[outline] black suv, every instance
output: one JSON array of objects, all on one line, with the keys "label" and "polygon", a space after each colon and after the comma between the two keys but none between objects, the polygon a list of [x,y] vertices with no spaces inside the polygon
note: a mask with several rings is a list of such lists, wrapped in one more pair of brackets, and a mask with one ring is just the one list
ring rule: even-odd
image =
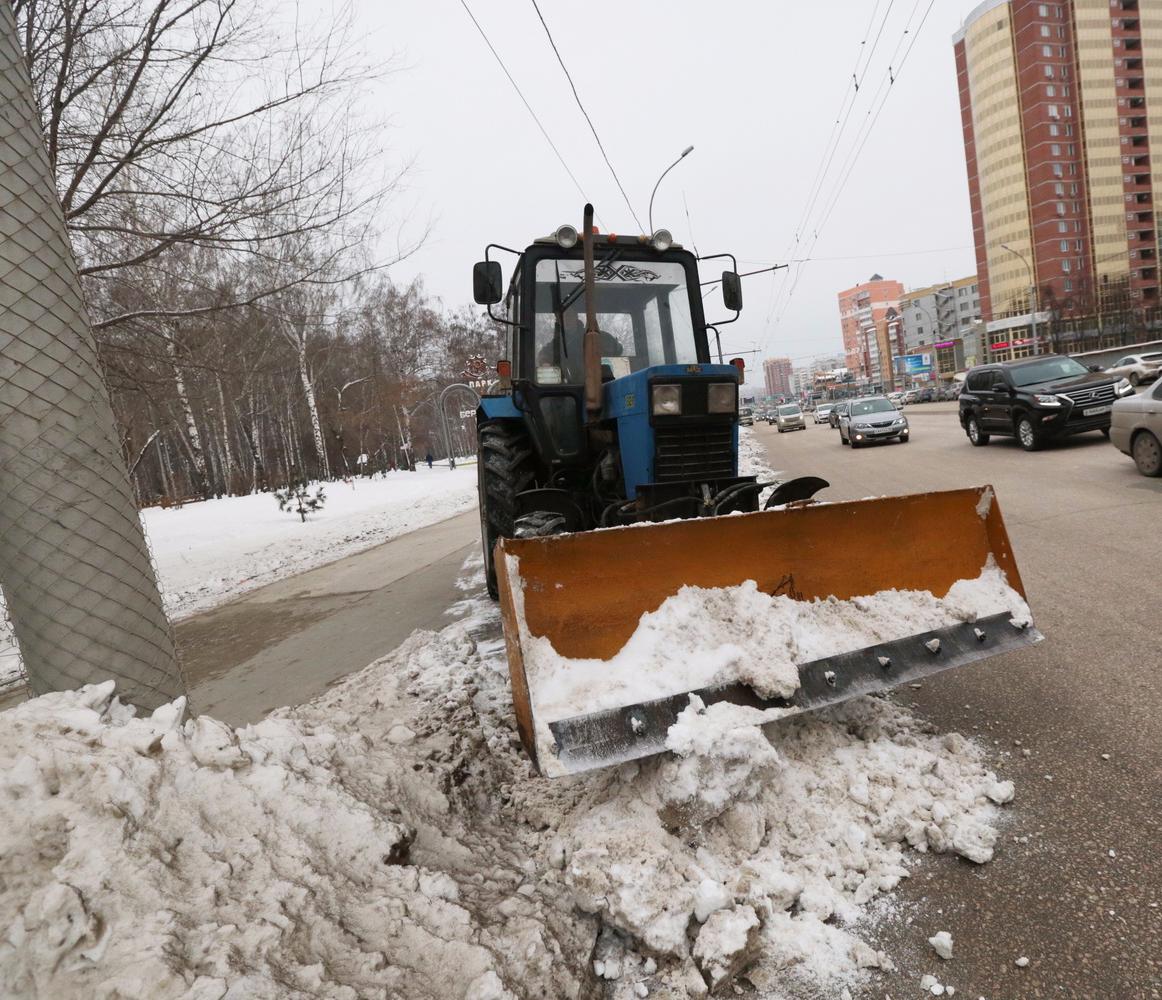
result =
[{"label": "black suv", "polygon": [[992,434],[1013,435],[1027,452],[1037,450],[1048,441],[1071,434],[1097,430],[1109,436],[1112,403],[1118,398],[1132,394],[1134,388],[1122,377],[1094,371],[1067,356],[1049,355],[975,367],[968,372],[959,400],[959,420],[973,445],[987,445]]}]

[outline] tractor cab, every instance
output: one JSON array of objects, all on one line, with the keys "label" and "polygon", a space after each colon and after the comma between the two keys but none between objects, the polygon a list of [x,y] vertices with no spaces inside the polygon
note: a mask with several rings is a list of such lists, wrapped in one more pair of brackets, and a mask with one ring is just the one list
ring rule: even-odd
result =
[{"label": "tractor cab", "polygon": [[[743,376],[741,359],[727,365],[712,359],[697,259],[662,230],[649,237],[591,234],[588,242],[570,225],[520,251],[505,292],[500,263],[487,257],[474,270],[474,296],[505,329],[499,383],[482,401],[478,412],[483,504],[504,493],[497,535],[509,537],[755,509],[759,492],[753,477],[739,477],[737,463],[738,389]],[[722,302],[735,315],[719,322],[733,322],[741,307],[741,288],[732,256],[730,270],[721,273]],[[528,456],[518,470],[502,469],[494,454],[503,447],[504,453]],[[508,249],[491,244],[487,252]]]}]

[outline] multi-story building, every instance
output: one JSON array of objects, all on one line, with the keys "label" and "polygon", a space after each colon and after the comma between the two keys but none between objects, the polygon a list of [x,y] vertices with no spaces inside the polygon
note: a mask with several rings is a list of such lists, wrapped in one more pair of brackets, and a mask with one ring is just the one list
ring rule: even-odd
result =
[{"label": "multi-story building", "polygon": [[764,360],[763,364],[766,392],[768,396],[790,396],[792,392],[791,380],[793,368],[791,358],[769,358]]},{"label": "multi-story building", "polygon": [[1038,349],[1068,349],[1117,343],[1128,316],[1145,317],[1159,307],[1158,239],[1153,194],[1162,154],[1162,7],[1152,0],[986,0],[972,11],[954,40],[982,316],[990,360],[1024,356]]},{"label": "multi-story building", "polygon": [[[838,293],[838,300],[843,338],[846,367],[859,379],[871,383],[883,383],[891,380],[891,357],[898,352],[898,341],[902,341],[902,325],[898,323],[900,298],[905,290],[900,282],[874,274],[868,281]],[[889,325],[895,328],[889,332]]]},{"label": "multi-story building", "polygon": [[904,325],[904,354],[930,353],[934,356],[933,373],[947,379],[964,368],[967,355],[976,356],[974,329],[982,319],[978,280],[975,275],[911,291],[900,297]]}]

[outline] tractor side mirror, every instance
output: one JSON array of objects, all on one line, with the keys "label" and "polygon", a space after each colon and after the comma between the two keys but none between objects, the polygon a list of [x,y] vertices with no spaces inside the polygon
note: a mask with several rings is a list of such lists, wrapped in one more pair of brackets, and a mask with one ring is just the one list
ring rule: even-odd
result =
[{"label": "tractor side mirror", "polygon": [[742,292],[740,275],[733,271],[723,271],[721,279],[724,306],[729,310],[736,312],[742,310]]},{"label": "tractor side mirror", "polygon": [[500,302],[503,297],[503,283],[501,267],[498,261],[480,261],[475,264],[473,270],[473,290],[475,303],[483,305],[491,305]]}]

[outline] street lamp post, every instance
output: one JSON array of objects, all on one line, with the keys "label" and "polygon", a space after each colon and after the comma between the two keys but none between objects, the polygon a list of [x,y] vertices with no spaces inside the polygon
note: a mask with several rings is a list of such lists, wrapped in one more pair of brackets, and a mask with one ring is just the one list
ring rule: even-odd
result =
[{"label": "street lamp post", "polygon": [[1037,329],[1038,298],[1035,278],[1032,265],[1025,255],[1005,244],[1000,244],[1001,248],[1020,258],[1028,270],[1030,282],[1031,308],[1032,351],[1033,355],[1039,354],[1039,347]]},{"label": "street lamp post", "polygon": [[677,159],[661,174],[652,191],[649,204],[648,219],[650,231],[648,235],[652,235],[654,231],[652,220],[652,206],[656,192],[662,180],[674,167],[692,151],[694,147],[691,145],[685,148]]}]

